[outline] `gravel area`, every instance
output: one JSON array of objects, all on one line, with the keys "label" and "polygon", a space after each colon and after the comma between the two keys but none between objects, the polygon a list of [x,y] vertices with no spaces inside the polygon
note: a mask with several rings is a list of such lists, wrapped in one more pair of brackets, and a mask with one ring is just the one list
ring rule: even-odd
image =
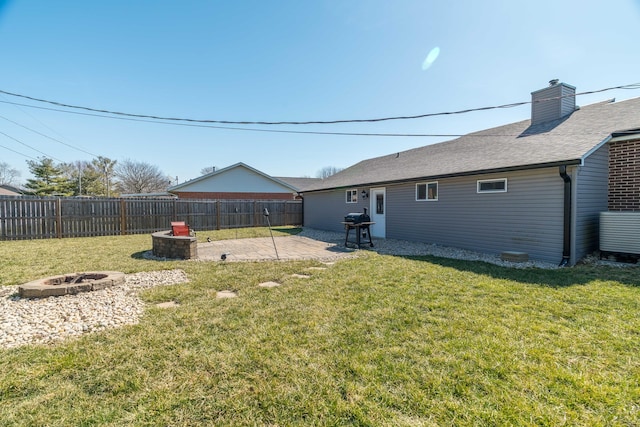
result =
[{"label": "gravel area", "polygon": [[18,286],[9,286],[0,288],[0,348],[10,348],[28,344],[43,344],[86,333],[137,323],[143,312],[145,304],[137,295],[138,291],[152,287],[189,282],[185,272],[181,270],[166,270],[162,271],[144,272],[126,275],[124,284],[102,290],[62,296],[37,299],[22,298],[18,296]]},{"label": "gravel area", "polygon": [[[373,248],[363,245],[363,250],[371,250],[381,254],[397,255],[404,256],[419,256],[430,255],[447,258],[475,261],[481,261],[507,267],[518,268],[529,268],[534,267],[548,269],[556,269],[559,265],[540,261],[514,262],[500,260],[500,256],[456,248],[431,244],[392,239],[377,239],[373,238],[374,246]],[[299,235],[318,240],[330,243],[343,244],[345,238],[344,233],[342,233],[305,228]]]}]

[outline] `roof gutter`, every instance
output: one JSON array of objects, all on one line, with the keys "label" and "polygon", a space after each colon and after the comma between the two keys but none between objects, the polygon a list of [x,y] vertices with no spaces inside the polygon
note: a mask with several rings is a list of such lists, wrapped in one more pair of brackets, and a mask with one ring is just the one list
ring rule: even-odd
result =
[{"label": "roof gutter", "polygon": [[638,131],[617,132],[613,133],[611,138],[611,142],[620,142],[633,140],[637,140],[640,134],[640,130],[636,130]]},{"label": "roof gutter", "polygon": [[558,166],[577,165],[582,165],[582,159],[577,159],[559,162],[550,162],[531,165],[527,165],[499,168],[464,172],[407,178],[383,181],[355,183],[344,185],[306,190],[301,191],[304,193],[320,192],[334,190],[357,187],[371,187],[397,184],[413,182],[420,182],[426,180],[431,180],[458,177],[470,176],[494,173],[502,173],[516,171],[538,169],[549,168]]},{"label": "roof gutter", "polygon": [[562,259],[559,265],[561,267],[568,265],[570,261],[571,249],[571,189],[571,178],[567,173],[567,165],[561,165],[559,168],[559,174],[564,182],[564,200],[563,223],[563,254]]}]

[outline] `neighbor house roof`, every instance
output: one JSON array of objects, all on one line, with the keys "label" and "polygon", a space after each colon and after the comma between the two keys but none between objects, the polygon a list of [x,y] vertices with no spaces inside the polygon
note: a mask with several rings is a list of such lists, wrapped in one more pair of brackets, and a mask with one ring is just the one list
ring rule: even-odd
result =
[{"label": "neighbor house roof", "polygon": [[15,187],[8,185],[0,185],[0,195],[5,196],[19,196],[23,194],[23,192],[19,189]]},{"label": "neighbor house roof", "polygon": [[280,179],[271,176],[241,162],[235,164],[222,169],[217,170],[177,185],[173,186],[168,189],[169,192],[192,191],[202,191],[201,185],[198,185],[206,181],[213,182],[218,177],[226,174],[234,170],[243,169],[261,177],[262,182],[267,181],[284,191],[298,192],[298,189],[290,184]]},{"label": "neighbor house roof", "polygon": [[125,198],[176,198],[176,196],[168,192],[155,192],[151,193],[130,193],[120,194],[120,197]]},{"label": "neighbor house roof", "polygon": [[640,97],[620,102],[611,100],[582,107],[561,119],[531,126],[531,120],[526,120],[469,134],[453,140],[362,161],[338,173],[305,188],[306,192],[339,188],[426,179],[523,169],[530,169],[565,164],[581,164],[585,158],[608,140],[614,132],[622,132],[640,127]]}]

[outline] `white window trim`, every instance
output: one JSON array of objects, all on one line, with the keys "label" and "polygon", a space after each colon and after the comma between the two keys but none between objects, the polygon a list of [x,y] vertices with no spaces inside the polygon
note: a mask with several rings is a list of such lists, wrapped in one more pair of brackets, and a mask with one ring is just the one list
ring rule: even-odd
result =
[{"label": "white window trim", "polygon": [[[349,204],[353,204],[358,203],[358,196],[357,189],[352,189],[354,190],[346,190],[345,195],[345,202]],[[351,194],[351,201],[349,201],[348,195]]]},{"label": "white window trim", "polygon": [[[430,182],[422,182],[416,183],[415,190],[415,200],[421,202],[433,202],[438,201],[439,190],[439,186],[438,181],[432,181]],[[430,200],[428,190],[429,188],[429,184],[435,184],[437,189],[436,196],[435,198],[431,199]],[[418,196],[418,185],[425,185],[426,194],[426,198],[424,199],[419,199]]]},{"label": "white window trim", "polygon": [[[477,194],[494,193],[500,193],[507,192],[507,184],[508,186],[507,178],[499,178],[495,179],[477,180]],[[496,190],[481,190],[480,188],[482,183],[486,183],[487,182],[504,182],[504,189]]]}]

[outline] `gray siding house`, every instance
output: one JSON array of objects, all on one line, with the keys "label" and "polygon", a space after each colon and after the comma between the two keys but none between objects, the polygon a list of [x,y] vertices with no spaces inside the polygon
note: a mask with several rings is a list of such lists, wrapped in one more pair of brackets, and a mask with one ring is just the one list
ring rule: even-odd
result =
[{"label": "gray siding house", "polygon": [[532,92],[532,119],[469,134],[453,140],[362,161],[304,190],[304,226],[343,232],[342,220],[348,212],[362,212],[365,207],[375,223],[371,230],[374,237],[399,239],[432,243],[497,254],[507,251],[525,252],[533,259],[571,265],[598,248],[598,215],[609,208],[609,142],[622,138],[640,140],[640,98],[619,102],[611,100],[580,108],[575,106],[575,87],[552,80],[548,88]]}]

